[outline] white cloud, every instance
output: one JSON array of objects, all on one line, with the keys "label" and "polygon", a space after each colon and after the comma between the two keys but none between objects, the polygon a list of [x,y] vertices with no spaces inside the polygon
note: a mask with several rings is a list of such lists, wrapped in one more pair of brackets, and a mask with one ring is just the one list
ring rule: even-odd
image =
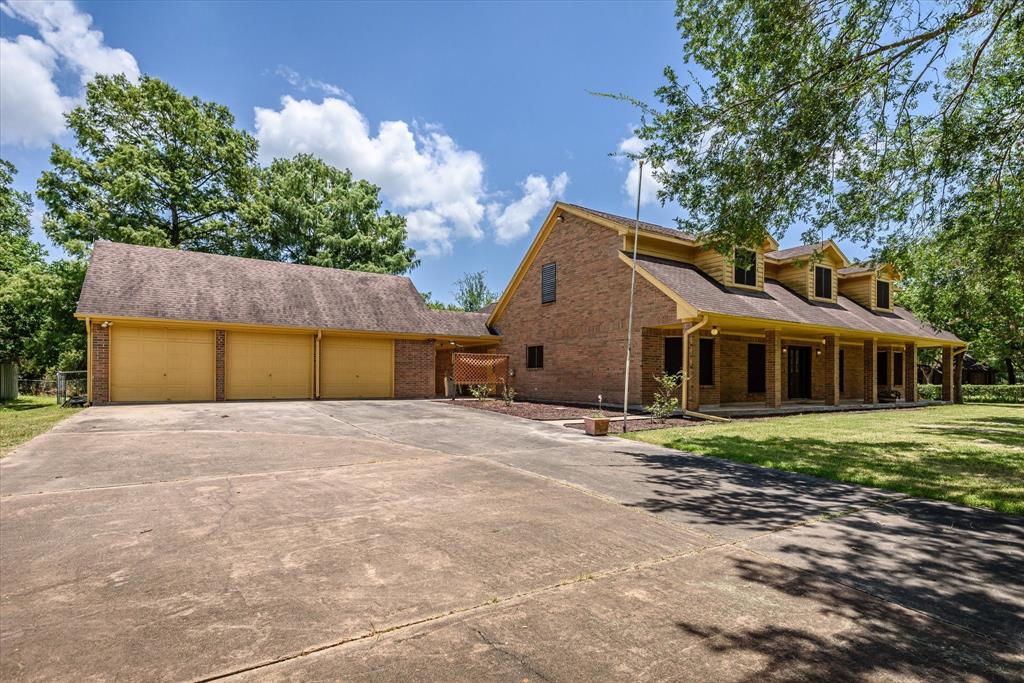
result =
[{"label": "white cloud", "polygon": [[[279,109],[256,107],[255,126],[263,161],[310,152],[337,166],[350,169],[356,177],[364,178],[378,185],[389,204],[406,215],[411,240],[422,245],[421,252],[427,256],[451,252],[453,240],[460,238],[481,239],[484,235],[483,223],[487,215],[501,216],[502,208],[484,209],[487,196],[484,179],[485,164],[477,152],[460,148],[456,141],[436,125],[419,125],[398,121],[382,121],[374,134],[367,119],[351,103],[329,96],[320,102],[284,96]],[[564,187],[565,181],[556,180],[551,185]]]},{"label": "white cloud", "polygon": [[[658,204],[658,194],[662,186],[653,173],[654,168],[648,163],[644,163],[642,183],[640,190],[640,199],[641,205]],[[637,161],[624,157],[623,162],[628,165],[627,175],[623,184],[623,190],[629,197],[632,203],[636,203],[637,197],[638,181],[640,172]],[[647,145],[635,135],[621,140],[617,150],[623,154],[641,154]]]},{"label": "white cloud", "polygon": [[275,73],[301,92],[305,92],[311,90],[317,90],[329,96],[342,98],[350,103],[355,102],[350,94],[339,86],[321,80],[304,77],[298,72],[291,68],[283,65],[277,68]]},{"label": "white cloud", "polygon": [[0,142],[33,146],[45,145],[64,131],[63,114],[74,105],[79,94],[61,94],[57,79],[68,74],[77,75],[82,85],[98,74],[122,73],[134,81],[139,77],[139,68],[133,56],[127,51],[106,46],[102,32],[91,28],[92,16],[81,11],[71,2],[29,2],[22,0],[8,0],[0,4],[0,11],[33,27],[39,33],[39,39],[26,35],[0,39]]},{"label": "white cloud", "polygon": [[523,197],[502,208],[498,205],[492,205],[488,208],[495,231],[496,240],[500,243],[509,243],[530,232],[533,219],[542,211],[564,195],[569,179],[566,173],[562,172],[549,183],[545,177],[531,174],[523,184]]}]

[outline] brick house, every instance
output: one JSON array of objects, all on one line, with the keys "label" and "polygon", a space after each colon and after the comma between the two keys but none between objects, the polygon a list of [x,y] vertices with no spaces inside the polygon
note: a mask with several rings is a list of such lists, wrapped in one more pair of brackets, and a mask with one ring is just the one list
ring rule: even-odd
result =
[{"label": "brick house", "polygon": [[[688,411],[750,406],[776,410],[787,404],[876,404],[881,392],[898,391],[903,401],[917,401],[917,349],[942,347],[945,400],[952,400],[952,364],[966,344],[950,333],[931,328],[893,302],[893,288],[900,276],[892,266],[853,266],[832,241],[782,250],[770,238],[755,249],[740,250],[729,259],[677,230],[641,222],[639,235],[629,402],[648,404],[654,396],[656,375],[681,371],[688,377],[680,392]],[[501,336],[500,351],[508,354],[517,392],[524,398],[596,403],[600,394],[605,403],[621,405],[634,230],[633,220],[561,202],[554,205],[504,293],[488,316],[488,326]]]},{"label": "brick house", "polygon": [[486,326],[487,314],[429,310],[409,278],[99,241],[95,244],[75,315],[85,322],[87,330],[89,399],[92,403],[252,399],[433,397],[438,389],[438,367],[450,362],[452,348],[487,350],[501,341]]}]

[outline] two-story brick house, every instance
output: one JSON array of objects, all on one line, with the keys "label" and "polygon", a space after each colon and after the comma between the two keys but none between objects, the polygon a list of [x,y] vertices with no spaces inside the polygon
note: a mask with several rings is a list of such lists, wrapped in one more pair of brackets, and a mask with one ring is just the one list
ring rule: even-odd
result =
[{"label": "two-story brick house", "polygon": [[[952,400],[953,359],[966,345],[950,333],[931,328],[893,302],[893,287],[900,277],[892,266],[868,267],[852,265],[832,241],[782,250],[769,238],[756,249],[742,250],[729,259],[678,230],[641,222],[639,233],[631,373],[631,403],[649,403],[655,391],[654,375],[684,370],[688,378],[681,390],[688,410],[712,410],[735,406],[779,408],[788,403],[875,404],[882,390],[896,390],[906,401],[916,401],[916,357],[919,348],[942,347],[945,400]],[[501,336],[501,351],[509,354],[516,388],[523,398],[596,403],[600,394],[605,403],[621,405],[634,230],[633,220],[569,204],[556,202],[489,318],[488,325]]]}]

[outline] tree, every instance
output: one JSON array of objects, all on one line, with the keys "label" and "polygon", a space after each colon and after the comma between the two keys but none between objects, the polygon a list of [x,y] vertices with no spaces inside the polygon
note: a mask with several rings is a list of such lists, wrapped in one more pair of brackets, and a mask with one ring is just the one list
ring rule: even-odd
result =
[{"label": "tree", "polygon": [[433,299],[432,292],[421,292],[424,303],[427,307],[434,310],[453,311],[463,311],[464,309],[457,304],[448,304]]},{"label": "tree", "polygon": [[59,245],[100,239],[232,254],[237,246],[234,237],[237,210],[252,189],[257,143],[249,134],[234,127],[234,117],[226,107],[184,95],[159,79],[143,76],[136,85],[122,75],[98,76],[86,86],[84,105],[75,108],[65,117],[76,142],[73,150],[54,145],[51,156],[52,170],[43,173],[38,182],[38,194],[48,208],[42,222],[48,235]]},{"label": "tree", "polygon": [[19,362],[24,352],[24,338],[40,323],[37,312],[24,305],[23,297],[17,296],[17,282],[23,273],[30,270],[40,271],[45,267],[42,248],[31,240],[31,198],[28,193],[16,191],[12,185],[16,169],[10,162],[0,159],[0,360]]},{"label": "tree", "polygon": [[[666,83],[656,91],[659,107],[626,97],[642,109],[645,119],[636,134],[649,145],[641,155],[655,167],[662,201],[677,201],[683,210],[679,227],[699,234],[726,254],[735,246],[760,244],[767,232],[781,237],[792,225],[803,225],[808,243],[828,235],[897,250],[941,222],[940,216],[968,186],[980,187],[968,178],[981,150],[988,184],[999,185],[1005,178],[1007,156],[1020,155],[1024,120],[1024,83],[1021,66],[1024,3],[1020,0],[947,0],[930,4],[906,0],[854,0],[838,3],[827,0],[678,0],[677,15],[684,40],[684,56],[708,75],[711,84],[683,83],[672,68],[665,68]],[[1016,86],[1003,88],[1008,109],[978,108],[981,85],[1001,77]],[[970,140],[982,147],[973,149],[957,135],[965,129],[963,122],[979,112],[989,113]]]},{"label": "tree", "polygon": [[378,187],[365,180],[354,180],[350,171],[338,169],[309,154],[300,154],[291,159],[277,159],[259,173],[258,189],[241,213],[245,222],[243,255],[272,260],[399,275],[416,267],[415,251],[404,244],[407,236],[405,217],[382,211]]},{"label": "tree", "polygon": [[456,289],[454,293],[457,304],[463,310],[469,312],[475,312],[498,300],[498,295],[489,288],[484,280],[485,270],[472,273],[465,273],[462,278],[455,282]]}]

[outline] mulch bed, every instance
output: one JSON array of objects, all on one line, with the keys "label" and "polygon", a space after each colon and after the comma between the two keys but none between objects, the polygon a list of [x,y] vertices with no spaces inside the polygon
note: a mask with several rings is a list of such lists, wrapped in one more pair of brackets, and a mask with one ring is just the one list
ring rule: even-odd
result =
[{"label": "mulch bed", "polygon": [[[696,426],[704,421],[691,419],[675,418],[669,418],[664,420],[644,419],[646,420],[630,420],[628,428],[630,432],[651,430],[678,427],[687,427]],[[610,434],[618,434],[622,433],[622,419],[610,421],[608,432]],[[583,430],[584,424],[574,424],[565,426],[569,428]]]},{"label": "mulch bed", "polygon": [[[562,420],[577,419],[593,415],[596,411],[595,407],[590,407],[565,404],[538,403],[525,401],[517,401],[510,406],[506,406],[503,401],[490,399],[484,401],[472,400],[456,400],[454,404],[459,406],[494,412],[535,420]],[[636,411],[631,411],[631,414],[641,414]],[[443,402],[452,404],[451,400]]]}]

